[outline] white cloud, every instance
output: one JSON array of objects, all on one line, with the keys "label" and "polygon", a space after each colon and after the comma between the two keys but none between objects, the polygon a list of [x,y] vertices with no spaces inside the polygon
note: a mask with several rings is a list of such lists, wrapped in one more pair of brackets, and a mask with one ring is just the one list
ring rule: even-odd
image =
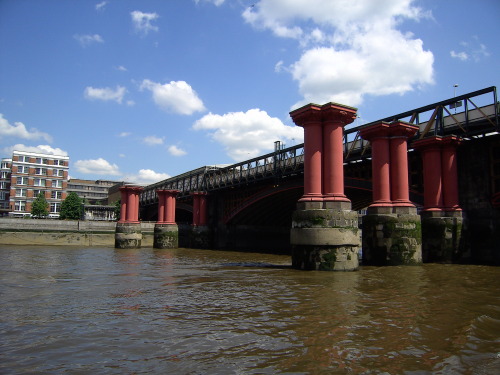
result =
[{"label": "white cloud", "polygon": [[103,1],[95,5],[95,9],[99,11],[99,10],[103,10],[104,8],[108,3],[108,1]]},{"label": "white cloud", "polygon": [[155,136],[148,136],[142,139],[143,143],[147,144],[148,145],[160,145],[164,143],[164,138],[160,138]]},{"label": "white cloud", "polygon": [[127,137],[131,135],[133,133],[129,132],[122,132],[117,136],[122,137]]},{"label": "white cloud", "polygon": [[124,176],[124,180],[127,181],[133,182],[138,184],[145,185],[161,181],[172,176],[165,173],[158,173],[153,170],[149,169],[142,169],[136,174],[128,174]]},{"label": "white cloud", "polygon": [[116,176],[121,175],[119,168],[116,164],[112,164],[102,158],[97,159],[83,160],[79,160],[74,163],[74,166],[78,172],[85,174],[108,175],[112,175]]},{"label": "white cloud", "polygon": [[225,1],[226,0],[195,0],[196,5],[197,4],[201,2],[200,1],[208,2],[212,3],[216,6],[218,6],[222,5]]},{"label": "white cloud", "polygon": [[98,34],[90,35],[84,35],[76,34],[72,37],[79,42],[81,46],[85,47],[90,45],[94,43],[104,43],[104,41],[102,37]]},{"label": "white cloud", "polygon": [[188,153],[184,150],[180,148],[175,145],[170,145],[168,148],[169,153],[174,156],[182,156],[187,154]]},{"label": "white cloud", "polygon": [[67,152],[59,148],[54,148],[48,145],[28,146],[21,144],[17,144],[12,146],[4,148],[3,152],[7,154],[12,154],[13,150],[39,153],[43,153],[51,155],[64,156],[68,156]]},{"label": "white cloud", "polygon": [[115,68],[117,69],[117,70],[125,72],[128,71],[127,68],[121,65]]},{"label": "white cloud", "polygon": [[252,157],[257,156],[267,151],[272,151],[274,147],[274,142],[278,140],[284,141],[293,139],[297,142],[301,142],[303,138],[303,129],[295,126],[286,126],[278,118],[270,117],[266,112],[259,109],[251,109],[246,112],[234,112],[221,115],[209,113],[194,123],[193,129],[198,130],[207,130],[211,138],[223,145],[228,155],[232,158],[237,161],[245,160]]},{"label": "white cloud", "polygon": [[152,31],[157,31],[160,29],[151,23],[156,20],[160,16],[156,13],[145,13],[136,10],[130,13],[132,18],[133,25],[136,32],[141,33],[145,35]]},{"label": "white cloud", "polygon": [[450,51],[451,58],[456,58],[462,61],[464,61],[468,60],[468,56],[466,52],[456,52],[454,50]]},{"label": "white cloud", "polygon": [[433,82],[433,54],[429,51],[425,51],[421,40],[408,33],[404,34],[396,28],[404,20],[413,20],[417,21],[430,15],[414,5],[414,0],[386,0],[382,1],[362,0],[260,0],[255,5],[245,10],[242,15],[246,22],[257,28],[270,30],[278,37],[295,38],[304,49],[301,58],[286,69],[279,63],[274,67],[277,72],[287,69],[298,83],[303,100],[295,105],[313,102],[321,103],[329,101],[338,101],[344,104],[356,106],[362,103],[364,96],[373,95],[403,94],[416,88]]},{"label": "white cloud", "polygon": [[123,98],[127,91],[125,87],[117,86],[114,90],[108,87],[102,88],[94,88],[89,86],[85,88],[84,93],[85,98],[92,100],[112,101],[116,101],[117,103],[122,104]]},{"label": "white cloud", "polygon": [[462,61],[468,61],[472,60],[478,62],[490,56],[487,46],[482,43],[477,36],[472,36],[469,41],[461,41],[460,43],[462,51],[458,52],[454,50],[450,51],[450,57],[458,59]]},{"label": "white cloud", "polygon": [[44,139],[48,142],[52,142],[52,137],[48,134],[40,131],[34,128],[28,130],[25,125],[21,122],[15,122],[12,126],[3,116],[0,112],[0,137],[15,137],[30,140]]},{"label": "white cloud", "polygon": [[149,89],[152,93],[154,102],[162,109],[166,111],[186,115],[190,115],[195,112],[204,111],[205,109],[203,102],[189,84],[184,81],[172,81],[167,84],[161,84],[145,79],[140,86],[140,90]]}]

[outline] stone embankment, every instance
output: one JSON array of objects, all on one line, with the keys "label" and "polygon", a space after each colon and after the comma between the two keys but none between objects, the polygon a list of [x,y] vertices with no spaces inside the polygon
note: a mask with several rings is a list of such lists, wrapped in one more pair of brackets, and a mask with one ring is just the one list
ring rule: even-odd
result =
[{"label": "stone embankment", "polygon": [[[52,219],[26,219],[0,218],[0,245],[39,245],[62,246],[74,245],[81,246],[104,246],[114,247],[115,243],[115,238],[116,222],[100,221],[54,220]],[[153,241],[154,223],[145,222],[141,222],[142,236],[142,247],[148,247],[153,245]]]}]

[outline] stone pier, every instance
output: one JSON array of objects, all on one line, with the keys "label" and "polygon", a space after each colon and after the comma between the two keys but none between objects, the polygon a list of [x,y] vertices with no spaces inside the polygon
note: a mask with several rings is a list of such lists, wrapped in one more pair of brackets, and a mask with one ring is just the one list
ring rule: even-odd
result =
[{"label": "stone pier", "polygon": [[421,213],[422,225],[422,250],[424,262],[440,262],[445,263],[458,262],[462,257],[463,250],[461,243],[463,220],[462,211],[459,205],[458,188],[458,177],[456,157],[456,149],[460,143],[460,139],[454,135],[445,137],[435,136],[413,142],[413,147],[421,153],[423,164],[424,194],[424,208]]},{"label": "stone pier", "polygon": [[178,227],[175,220],[176,197],[179,192],[178,190],[168,190],[161,189],[157,190],[158,200],[158,220],[154,228],[154,238],[153,247],[157,249],[163,249],[178,248]]},{"label": "stone pier", "polygon": [[363,218],[362,232],[363,250],[363,263],[369,265],[413,265],[422,263],[421,230],[421,221],[416,209],[409,199],[407,140],[417,132],[419,127],[398,121],[391,123],[381,122],[361,129],[360,134],[362,138],[370,141],[372,149],[372,167],[373,203],[368,207],[367,214]]},{"label": "stone pier", "polygon": [[141,225],[138,218],[139,210],[139,195],[142,190],[142,187],[129,185],[120,187],[121,199],[121,205],[120,220],[117,222],[115,234],[115,248],[125,249],[140,248],[142,241],[142,236]]},{"label": "stone pier", "polygon": [[343,127],[356,119],[356,108],[333,103],[328,103],[321,106],[312,103],[289,113],[295,124],[304,128],[304,194],[298,202],[292,218],[291,240],[292,250],[292,264],[295,268],[307,270],[350,271],[356,270],[359,265],[358,256],[360,245],[357,213],[351,210],[351,203],[344,193],[343,154]]}]

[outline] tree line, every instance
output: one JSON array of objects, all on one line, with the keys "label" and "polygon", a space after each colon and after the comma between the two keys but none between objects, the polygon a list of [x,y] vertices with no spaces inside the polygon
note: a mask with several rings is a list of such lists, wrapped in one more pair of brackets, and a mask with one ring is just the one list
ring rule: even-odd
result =
[{"label": "tree line", "polygon": [[[84,199],[80,198],[75,192],[70,192],[62,203],[60,211],[59,219],[64,220],[79,220],[83,219],[84,211]],[[33,202],[31,212],[31,218],[46,218],[49,214],[49,204],[41,191]],[[120,207],[121,209],[120,201],[115,203],[115,217],[117,220],[120,216]]]}]

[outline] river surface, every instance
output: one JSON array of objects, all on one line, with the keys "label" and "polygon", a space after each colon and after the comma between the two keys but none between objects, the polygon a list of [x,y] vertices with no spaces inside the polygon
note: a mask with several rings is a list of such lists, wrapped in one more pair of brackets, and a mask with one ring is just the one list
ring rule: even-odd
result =
[{"label": "river surface", "polygon": [[1,245],[0,253],[0,374],[500,374],[500,267],[427,264],[413,267],[363,267],[357,272],[340,273],[293,270],[289,256],[187,249],[163,250],[118,250],[105,248],[21,247]]}]

